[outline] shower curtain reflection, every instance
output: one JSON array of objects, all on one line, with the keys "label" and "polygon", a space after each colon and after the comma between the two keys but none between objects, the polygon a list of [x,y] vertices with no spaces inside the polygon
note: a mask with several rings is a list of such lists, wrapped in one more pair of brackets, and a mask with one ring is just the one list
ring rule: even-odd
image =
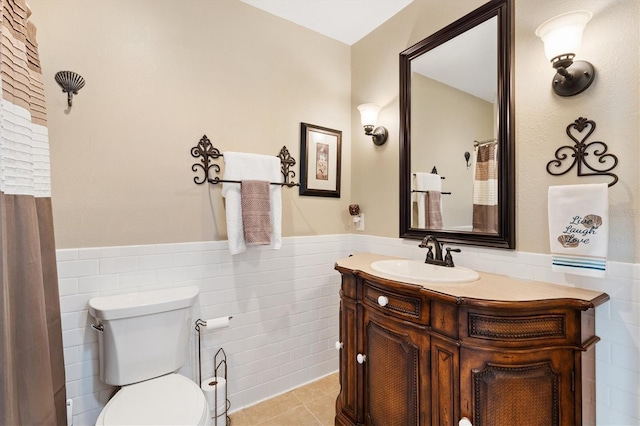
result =
[{"label": "shower curtain reflection", "polygon": [[475,143],[475,161],[473,196],[473,232],[494,233],[498,233],[498,164],[496,160],[498,145],[495,140]]}]

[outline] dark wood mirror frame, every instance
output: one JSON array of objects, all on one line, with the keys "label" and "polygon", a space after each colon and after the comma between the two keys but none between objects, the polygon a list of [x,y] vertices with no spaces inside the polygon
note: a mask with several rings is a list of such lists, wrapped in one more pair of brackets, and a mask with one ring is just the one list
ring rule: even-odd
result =
[{"label": "dark wood mirror frame", "polygon": [[[400,163],[400,238],[421,239],[428,235],[433,235],[442,242],[509,249],[515,249],[515,149],[512,81],[513,71],[513,9],[512,0],[493,0],[400,53],[400,147],[399,151]],[[497,95],[499,123],[498,130],[498,179],[499,227],[497,234],[411,228],[411,61],[421,55],[489,19],[495,16],[498,18],[498,72]]]}]

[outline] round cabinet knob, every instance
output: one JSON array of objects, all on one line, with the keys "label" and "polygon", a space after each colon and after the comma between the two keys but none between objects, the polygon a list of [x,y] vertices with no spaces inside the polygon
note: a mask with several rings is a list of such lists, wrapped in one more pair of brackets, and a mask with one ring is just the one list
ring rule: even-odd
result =
[{"label": "round cabinet knob", "polygon": [[366,360],[366,355],[362,354],[358,354],[356,358],[357,358],[357,362],[360,364],[363,364]]},{"label": "round cabinet knob", "polygon": [[389,301],[387,297],[382,295],[378,297],[378,304],[383,307],[387,305]]},{"label": "round cabinet knob", "polygon": [[459,422],[459,426],[473,426],[471,422],[467,417],[462,417]]},{"label": "round cabinet knob", "polygon": [[338,341],[336,341],[335,344],[335,349],[338,350],[342,349],[343,347],[343,343]]}]

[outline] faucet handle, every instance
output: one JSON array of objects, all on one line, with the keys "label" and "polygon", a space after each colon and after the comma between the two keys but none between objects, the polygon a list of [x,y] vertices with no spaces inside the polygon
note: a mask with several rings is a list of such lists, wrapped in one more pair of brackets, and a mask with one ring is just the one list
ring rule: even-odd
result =
[{"label": "faucet handle", "polygon": [[434,259],[434,255],[432,249],[434,248],[431,246],[427,246],[428,251],[426,257],[426,259]]},{"label": "faucet handle", "polygon": [[446,250],[446,254],[444,260],[444,261],[448,267],[453,267],[455,266],[453,260],[451,253],[451,252],[455,252],[460,253],[462,249],[456,248],[458,249],[454,249],[447,247]]}]

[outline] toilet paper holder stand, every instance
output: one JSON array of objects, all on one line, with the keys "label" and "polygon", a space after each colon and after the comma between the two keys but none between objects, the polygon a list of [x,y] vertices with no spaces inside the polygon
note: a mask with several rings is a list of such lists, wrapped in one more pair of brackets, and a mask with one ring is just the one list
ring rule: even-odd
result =
[{"label": "toilet paper holder stand", "polygon": [[[227,360],[226,354],[223,348],[220,348],[214,356],[214,377],[223,377],[228,384],[227,377]],[[206,326],[207,322],[201,319],[195,321],[195,327],[198,337],[198,372],[199,384],[203,383],[202,382],[201,348],[201,328]],[[230,402],[228,398],[228,387],[225,387],[225,393],[224,398],[226,407],[224,413],[226,420],[225,425],[231,424],[228,415],[230,406]],[[214,426],[217,426],[218,417],[217,394],[215,400],[215,406],[213,412],[215,421]],[[223,376],[220,375],[223,368]]]}]

